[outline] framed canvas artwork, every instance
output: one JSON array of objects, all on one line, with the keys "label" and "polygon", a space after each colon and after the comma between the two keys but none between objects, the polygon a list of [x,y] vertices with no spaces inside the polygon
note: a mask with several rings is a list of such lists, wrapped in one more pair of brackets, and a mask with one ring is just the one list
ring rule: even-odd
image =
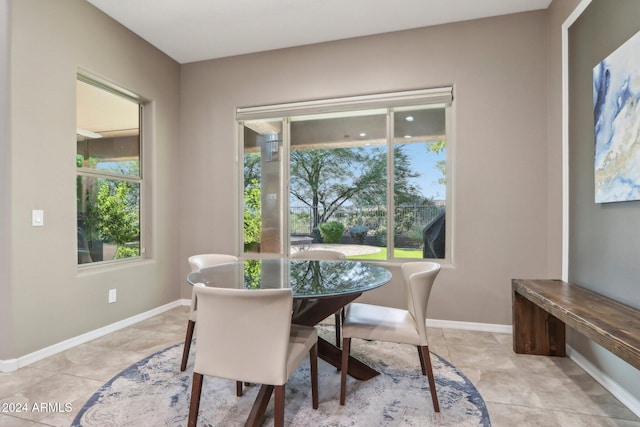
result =
[{"label": "framed canvas artwork", "polygon": [[640,32],[632,37],[597,65],[593,70],[595,153],[594,159],[595,181],[595,203],[603,203],[636,200],[640,200]]}]

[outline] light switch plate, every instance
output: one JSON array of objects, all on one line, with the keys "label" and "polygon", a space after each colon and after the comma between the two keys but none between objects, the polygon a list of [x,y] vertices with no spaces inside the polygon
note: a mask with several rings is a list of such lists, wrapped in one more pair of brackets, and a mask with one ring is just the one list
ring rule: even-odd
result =
[{"label": "light switch plate", "polygon": [[32,210],[32,226],[36,227],[39,226],[44,226],[44,211],[42,210]]}]

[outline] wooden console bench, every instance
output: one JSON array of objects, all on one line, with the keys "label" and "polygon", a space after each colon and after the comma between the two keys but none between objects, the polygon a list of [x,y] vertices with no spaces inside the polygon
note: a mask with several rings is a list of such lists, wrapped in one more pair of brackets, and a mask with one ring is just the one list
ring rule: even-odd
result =
[{"label": "wooden console bench", "polygon": [[534,280],[512,279],[513,301],[513,348],[516,353],[556,356],[565,356],[565,325],[574,329],[613,353],[633,366],[640,370],[640,310],[631,307],[576,285],[557,280]]}]

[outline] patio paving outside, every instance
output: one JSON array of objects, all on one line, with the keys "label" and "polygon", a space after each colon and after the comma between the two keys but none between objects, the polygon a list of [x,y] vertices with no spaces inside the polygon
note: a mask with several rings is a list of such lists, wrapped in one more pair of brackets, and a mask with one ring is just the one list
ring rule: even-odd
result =
[{"label": "patio paving outside", "polygon": [[[320,249],[332,250],[344,253],[346,256],[363,255],[377,253],[381,251],[381,248],[373,246],[365,245],[343,244],[336,244],[314,243],[307,248],[302,250],[322,250]],[[299,249],[292,247],[292,252],[297,252]]]}]

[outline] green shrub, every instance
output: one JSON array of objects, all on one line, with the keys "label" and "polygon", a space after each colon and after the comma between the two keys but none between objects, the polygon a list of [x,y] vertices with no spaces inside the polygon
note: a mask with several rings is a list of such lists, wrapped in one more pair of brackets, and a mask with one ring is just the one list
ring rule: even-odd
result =
[{"label": "green shrub", "polygon": [[369,230],[370,229],[366,226],[362,225],[357,225],[350,228],[349,232],[352,238],[359,244],[363,244]]},{"label": "green shrub", "polygon": [[122,246],[118,245],[116,251],[115,259],[121,259],[140,256],[140,248],[137,246]]},{"label": "green shrub", "polygon": [[319,227],[322,238],[325,243],[339,243],[344,231],[344,226],[341,222],[334,221],[324,223],[320,224]]}]

